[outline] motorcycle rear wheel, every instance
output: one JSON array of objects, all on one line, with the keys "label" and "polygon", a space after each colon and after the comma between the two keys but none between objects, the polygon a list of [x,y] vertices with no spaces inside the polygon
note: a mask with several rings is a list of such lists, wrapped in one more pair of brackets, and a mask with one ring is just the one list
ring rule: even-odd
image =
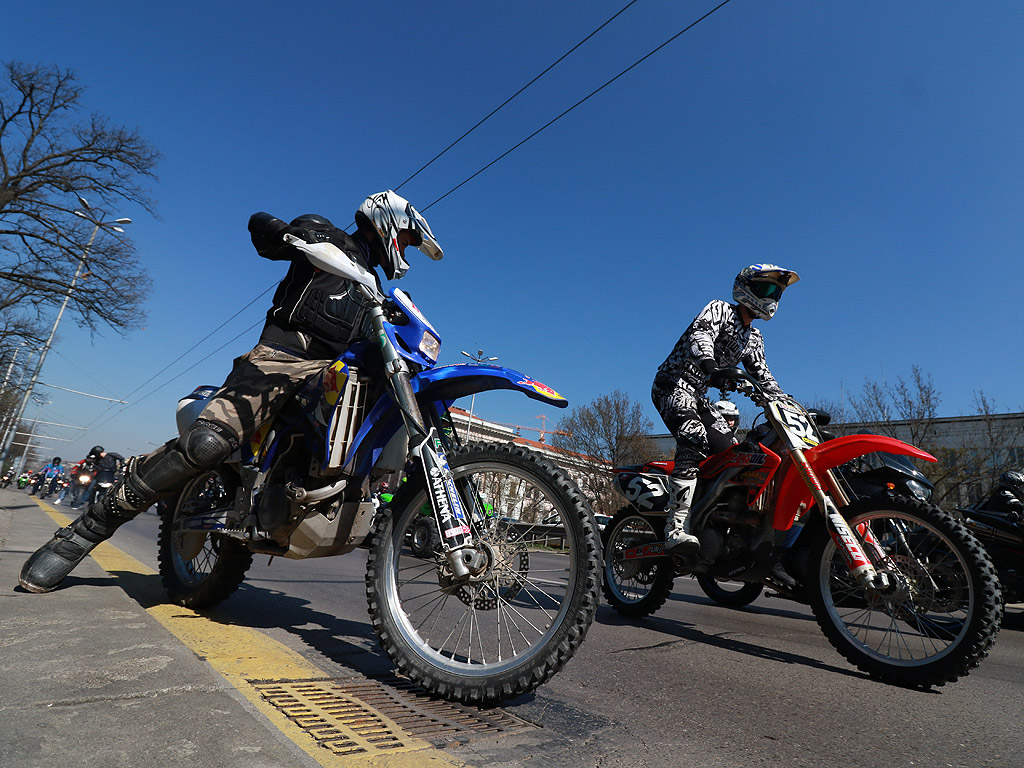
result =
[{"label": "motorcycle rear wheel", "polygon": [[[596,613],[600,572],[600,544],[592,511],[574,482],[560,468],[521,446],[493,444],[460,448],[448,456],[449,465],[461,494],[474,487],[481,500],[493,505],[494,515],[476,517],[472,522],[474,538],[486,553],[489,567],[477,581],[456,584],[439,550],[425,559],[414,554],[406,544],[406,534],[418,520],[427,496],[422,477],[411,477],[375,522],[366,570],[366,593],[372,622],[381,644],[400,672],[433,694],[455,701],[480,704],[492,703],[529,692],[558,672],[582,643]],[[557,518],[557,534],[549,525],[533,527]],[[467,509],[482,509],[483,504],[466,504]]]},{"label": "motorcycle rear wheel", "polygon": [[978,541],[949,514],[930,504],[904,497],[879,496],[860,499],[842,510],[853,531],[867,525],[885,553],[885,559],[872,557],[876,568],[889,573],[897,588],[886,594],[864,589],[852,578],[833,540],[821,527],[811,545],[812,582],[809,589],[811,606],[819,625],[832,644],[851,664],[874,678],[894,684],[916,687],[941,686],[967,674],[987,655],[999,629],[1003,610],[1000,587],[994,568]]},{"label": "motorcycle rear wheel", "polygon": [[237,590],[252,562],[252,554],[241,542],[213,531],[185,531],[180,523],[183,518],[230,504],[232,499],[231,484],[220,470],[216,468],[202,473],[189,481],[180,492],[161,506],[161,518],[158,540],[160,577],[172,603],[194,609],[208,608],[220,603]]},{"label": "motorcycle rear wheel", "polygon": [[735,608],[745,607],[758,598],[763,590],[763,585],[759,583],[748,583],[719,580],[706,574],[700,574],[695,577],[704,594],[720,605]]},{"label": "motorcycle rear wheel", "polygon": [[603,592],[608,604],[623,616],[637,618],[653,614],[664,604],[671,593],[675,575],[675,568],[671,558],[666,556],[626,561],[623,557],[623,551],[645,544],[654,544],[664,542],[664,536],[659,529],[661,518],[655,518],[656,522],[646,516],[638,514],[631,505],[618,510],[603,532],[604,556],[604,571]]}]

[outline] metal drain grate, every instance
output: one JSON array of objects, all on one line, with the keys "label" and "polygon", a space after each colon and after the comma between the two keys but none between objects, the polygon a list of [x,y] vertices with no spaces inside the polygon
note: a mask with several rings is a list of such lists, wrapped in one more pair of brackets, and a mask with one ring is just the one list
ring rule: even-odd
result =
[{"label": "metal drain grate", "polygon": [[261,681],[253,684],[266,701],[277,708],[316,740],[319,745],[339,755],[410,751],[422,747],[422,740],[437,745],[466,742],[479,738],[533,730],[535,726],[500,709],[479,709],[432,698],[412,683],[395,675],[379,678],[350,678],[319,680]]},{"label": "metal drain grate", "polygon": [[438,745],[454,741],[463,742],[487,736],[506,735],[536,728],[536,726],[501,709],[472,707],[433,698],[422,689],[406,679],[393,675],[376,678],[348,678],[331,681],[339,690],[366,703],[398,724],[408,733]]}]

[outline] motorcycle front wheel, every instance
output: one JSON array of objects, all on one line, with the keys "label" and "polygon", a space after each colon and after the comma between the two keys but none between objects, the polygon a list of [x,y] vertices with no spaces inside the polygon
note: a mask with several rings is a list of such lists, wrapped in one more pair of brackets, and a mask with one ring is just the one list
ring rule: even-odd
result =
[{"label": "motorcycle front wheel", "polygon": [[603,592],[608,603],[621,615],[637,618],[653,614],[663,605],[671,593],[675,575],[674,563],[669,556],[634,557],[642,552],[638,548],[648,545],[662,545],[664,541],[663,529],[665,517],[652,518],[639,514],[629,505],[619,510],[606,526],[603,536],[604,552],[604,573]]},{"label": "motorcycle front wheel", "polygon": [[366,591],[371,619],[380,642],[400,672],[436,696],[467,703],[492,703],[531,691],[559,671],[580,646],[596,612],[600,574],[600,545],[593,513],[575,483],[562,470],[528,449],[510,444],[463,447],[448,456],[449,466],[468,509],[489,510],[475,515],[471,523],[474,541],[487,560],[485,570],[468,581],[455,580],[439,547],[425,557],[411,550],[407,535],[421,518],[420,510],[428,500],[422,477],[411,477],[375,522],[367,564]]},{"label": "motorcycle front wheel", "polygon": [[999,629],[1003,610],[1000,588],[993,566],[978,541],[949,514],[932,505],[904,497],[865,497],[842,509],[844,517],[862,541],[869,530],[878,547],[864,546],[876,569],[887,574],[892,585],[886,590],[866,590],[851,576],[836,545],[822,527],[811,545],[811,564],[817,569],[810,590],[811,607],[821,628],[834,647],[862,672],[886,682],[915,687],[941,686],[969,673],[987,654]]},{"label": "motorcycle front wheel", "polygon": [[178,494],[161,504],[158,543],[159,574],[171,602],[192,609],[208,608],[220,603],[237,590],[252,562],[252,553],[238,541],[214,531],[187,530],[182,523],[185,518],[230,505],[234,497],[229,473],[216,468],[202,473],[189,481]]}]

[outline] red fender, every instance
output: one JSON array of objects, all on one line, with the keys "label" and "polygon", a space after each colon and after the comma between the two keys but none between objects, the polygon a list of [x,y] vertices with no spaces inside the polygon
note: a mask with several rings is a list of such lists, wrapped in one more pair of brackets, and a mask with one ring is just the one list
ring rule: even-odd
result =
[{"label": "red fender", "polygon": [[[860,456],[874,452],[884,452],[916,458],[931,462],[938,461],[931,454],[894,438],[871,434],[858,434],[839,437],[805,450],[804,454],[819,478],[827,471]],[[777,530],[788,530],[792,525],[796,514],[802,503],[809,507],[813,502],[813,496],[796,466],[790,461],[780,482],[780,487],[773,520],[773,527]]]}]

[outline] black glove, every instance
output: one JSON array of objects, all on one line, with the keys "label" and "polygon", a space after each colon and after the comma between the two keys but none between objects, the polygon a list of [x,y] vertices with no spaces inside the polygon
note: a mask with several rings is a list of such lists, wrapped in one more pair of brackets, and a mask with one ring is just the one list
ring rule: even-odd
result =
[{"label": "black glove", "polygon": [[713,359],[708,358],[701,360],[699,364],[702,370],[709,378],[709,387],[714,388],[721,389],[727,386],[731,378],[723,374],[724,369],[720,369],[717,364]]},{"label": "black glove", "polygon": [[264,212],[257,212],[250,217],[248,227],[254,243],[261,243],[279,246],[284,243],[284,235],[291,234],[307,242],[315,242],[316,240],[307,229],[287,223],[282,220]]}]

